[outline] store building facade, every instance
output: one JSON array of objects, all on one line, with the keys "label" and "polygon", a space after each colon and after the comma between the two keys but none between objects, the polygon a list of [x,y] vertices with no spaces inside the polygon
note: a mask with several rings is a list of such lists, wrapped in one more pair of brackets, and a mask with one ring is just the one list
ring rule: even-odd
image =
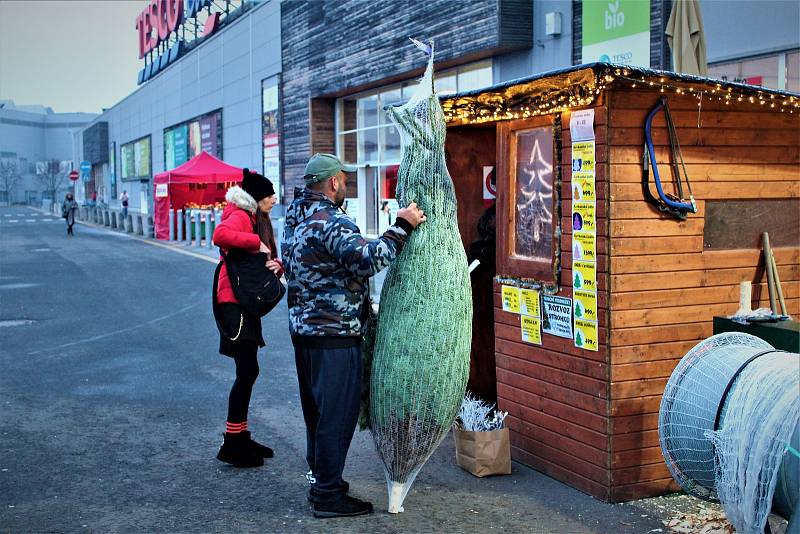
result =
[{"label": "store building facade", "polygon": [[705,0],[700,3],[705,28],[709,68],[709,75],[714,78],[763,86],[772,89],[800,92],[800,32],[797,27],[800,16],[800,3],[794,1],[770,0],[755,2],[738,2],[732,6],[728,3]]},{"label": "store building facade", "polygon": [[[265,164],[272,167],[271,174],[278,185],[277,118],[277,93],[281,62],[280,4],[277,0],[254,3],[241,0],[231,0],[224,2],[200,2],[202,10],[193,20],[185,18],[177,30],[144,57],[139,89],[101,114],[88,126],[74,136],[75,160],[91,167],[90,180],[78,195],[79,201],[90,198],[93,191],[97,191],[98,202],[112,208],[120,208],[119,196],[126,190],[132,212],[152,214],[155,194],[152,176],[182,164],[203,150],[233,165],[261,170]],[[184,34],[193,36],[196,31],[197,37],[189,42],[182,40]],[[181,52],[168,61],[171,51],[179,47]],[[265,161],[264,142],[268,143],[268,156]],[[187,11],[195,2],[185,2]],[[264,141],[265,128],[271,136]],[[149,78],[143,80],[145,70]],[[160,67],[156,73],[153,64]]]}]

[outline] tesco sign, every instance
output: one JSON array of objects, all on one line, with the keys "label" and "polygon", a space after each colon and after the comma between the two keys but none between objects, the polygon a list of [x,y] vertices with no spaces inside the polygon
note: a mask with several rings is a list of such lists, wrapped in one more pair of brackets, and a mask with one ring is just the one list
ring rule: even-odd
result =
[{"label": "tesco sign", "polygon": [[201,9],[212,4],[212,0],[151,0],[147,7],[139,14],[136,20],[136,26],[139,38],[139,59],[143,57],[157,47],[161,42],[166,41],[170,34],[177,30],[180,25],[184,20],[194,18]]}]

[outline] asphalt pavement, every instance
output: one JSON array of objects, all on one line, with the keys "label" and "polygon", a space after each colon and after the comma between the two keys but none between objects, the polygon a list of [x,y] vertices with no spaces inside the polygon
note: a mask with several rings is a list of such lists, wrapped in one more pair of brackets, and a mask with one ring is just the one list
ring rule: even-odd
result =
[{"label": "asphalt pavement", "polygon": [[422,470],[404,504],[404,514],[388,515],[385,478],[368,431],[355,434],[345,473],[354,495],[375,502],[376,513],[356,518],[319,520],[312,517],[305,495],[305,441],[285,302],[263,320],[267,348],[260,350],[261,373],[253,393],[249,422],[255,438],[275,449],[276,456],[259,469],[235,469],[214,459],[224,431],[227,397],[233,378],[233,362],[217,353],[218,338],[210,308],[211,277],[215,267],[213,253],[190,251],[79,223],[72,238],[67,236],[62,219],[26,207],[0,208],[0,532],[440,532],[643,533],[664,530],[661,518],[636,506],[605,504],[515,462],[512,475],[477,479],[455,465],[452,437],[446,440]]}]

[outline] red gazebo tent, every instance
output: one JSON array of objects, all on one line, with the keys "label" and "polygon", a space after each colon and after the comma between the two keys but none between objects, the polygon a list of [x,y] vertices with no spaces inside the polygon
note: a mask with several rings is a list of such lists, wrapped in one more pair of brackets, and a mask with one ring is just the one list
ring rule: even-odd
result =
[{"label": "red gazebo tent", "polygon": [[180,209],[190,203],[195,203],[199,205],[208,205],[224,201],[225,193],[230,185],[241,182],[243,169],[228,164],[205,152],[200,154],[174,169],[158,174],[154,178],[155,196],[155,207],[154,222],[156,239],[169,239],[169,208]]}]

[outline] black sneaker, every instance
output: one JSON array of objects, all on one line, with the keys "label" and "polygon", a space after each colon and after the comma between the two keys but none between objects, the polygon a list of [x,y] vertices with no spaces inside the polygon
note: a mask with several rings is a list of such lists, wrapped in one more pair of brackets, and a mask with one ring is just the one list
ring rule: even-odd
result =
[{"label": "black sneaker", "polygon": [[[311,470],[310,470],[304,475],[309,485],[307,492],[307,501],[313,503],[314,501],[312,491],[316,483],[316,479]],[[343,481],[344,487],[343,485],[344,493],[349,493],[349,482]]]},{"label": "black sneaker", "polygon": [[336,500],[331,502],[313,503],[313,515],[318,518],[349,517],[373,513],[373,504],[347,495],[344,495]]}]

